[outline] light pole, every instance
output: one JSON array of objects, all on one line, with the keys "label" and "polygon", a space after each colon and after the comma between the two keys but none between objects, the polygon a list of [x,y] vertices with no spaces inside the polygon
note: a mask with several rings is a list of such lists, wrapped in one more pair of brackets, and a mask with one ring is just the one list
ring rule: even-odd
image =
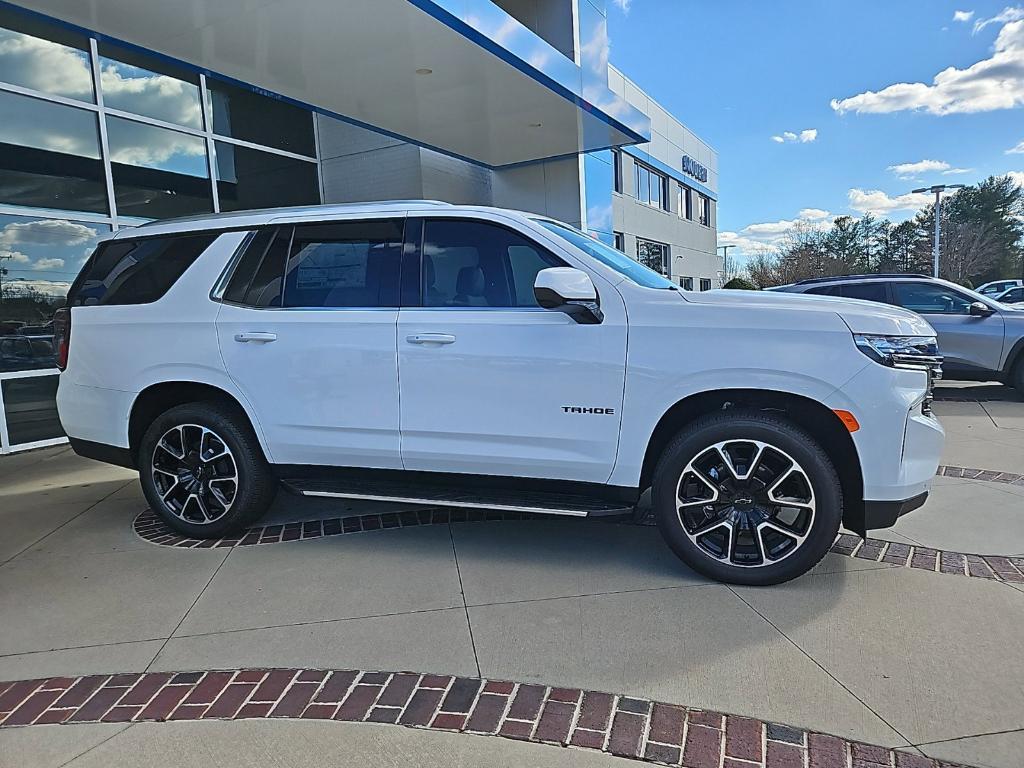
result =
[{"label": "light pole", "polygon": [[939,278],[940,241],[941,235],[941,194],[947,190],[964,188],[967,185],[961,184],[943,185],[935,185],[929,188],[921,188],[912,190],[912,194],[918,194],[928,192],[935,194],[935,207],[934,211],[935,223],[933,258],[933,276]]},{"label": "light pole", "polygon": [[734,243],[729,245],[718,246],[718,250],[719,249],[723,251],[723,267],[726,281],[730,280],[729,279],[728,260],[728,249],[737,247]]}]

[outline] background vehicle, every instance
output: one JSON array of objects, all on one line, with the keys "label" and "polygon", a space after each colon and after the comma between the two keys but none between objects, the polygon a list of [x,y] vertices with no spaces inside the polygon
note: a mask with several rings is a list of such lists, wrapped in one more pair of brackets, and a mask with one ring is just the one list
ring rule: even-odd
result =
[{"label": "background vehicle", "polygon": [[0,371],[18,371],[23,370],[52,368],[56,367],[56,359],[53,344],[52,337],[38,336],[13,335],[0,337]]},{"label": "background vehicle", "polygon": [[1005,305],[1024,304],[1024,287],[1018,286],[1009,289],[998,294],[993,297],[995,301]]},{"label": "background vehicle", "polygon": [[941,453],[943,431],[930,412],[931,380],[938,362],[933,331],[919,316],[896,308],[742,291],[686,293],[623,254],[559,222],[517,212],[419,201],[252,212],[150,224],[120,231],[100,245],[69,292],[70,307],[56,315],[60,418],[77,453],[138,468],[151,507],[174,529],[200,538],[244,528],[267,509],[279,484],[307,496],[356,498],[576,516],[629,514],[642,491],[651,487],[655,515],[666,542],[689,566],[716,579],[748,584],[778,583],[808,571],[827,552],[841,523],[856,531],[888,526],[924,502]]},{"label": "background vehicle", "polygon": [[1024,280],[1020,279],[1007,279],[1003,280],[989,282],[982,285],[977,288],[977,292],[985,296],[993,297],[1011,288],[1024,286]]},{"label": "background vehicle", "polygon": [[944,280],[914,274],[892,274],[888,275],[858,275],[812,279],[770,290],[861,299],[899,306],[922,315],[936,330],[943,359],[943,377],[950,380],[1001,381],[1024,393],[1024,313],[1006,306],[993,299]]}]

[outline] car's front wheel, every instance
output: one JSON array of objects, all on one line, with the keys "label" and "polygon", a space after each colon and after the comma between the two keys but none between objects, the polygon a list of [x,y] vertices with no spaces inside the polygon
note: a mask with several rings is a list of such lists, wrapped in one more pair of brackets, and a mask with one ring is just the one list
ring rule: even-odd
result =
[{"label": "car's front wheel", "polygon": [[842,494],[840,480],[827,454],[807,432],[778,414],[734,408],[700,418],[682,430],[663,453],[653,479],[653,507],[661,533],[674,552],[691,568],[718,581],[748,585],[779,584],[805,573],[824,557],[834,540],[842,519]]},{"label": "car's front wheel", "polygon": [[1024,395],[1024,355],[1016,363],[1011,372],[1008,383],[1017,390],[1020,395]]},{"label": "car's front wheel", "polygon": [[152,509],[175,531],[194,538],[216,538],[240,531],[263,515],[276,494],[277,482],[243,413],[216,403],[192,403],[174,407],[157,417],[142,438],[137,459],[143,491]]}]

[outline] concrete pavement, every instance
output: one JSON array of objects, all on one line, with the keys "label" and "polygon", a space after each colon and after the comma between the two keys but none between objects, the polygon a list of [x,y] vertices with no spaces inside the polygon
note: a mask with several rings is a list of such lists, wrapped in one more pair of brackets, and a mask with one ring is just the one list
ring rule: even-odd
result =
[{"label": "concrete pavement", "polygon": [[[976,765],[1017,768],[1024,743],[1024,663],[1015,651],[1024,622],[1024,592],[1007,583],[927,572],[831,554],[811,574],[785,586],[745,590],[707,582],[678,563],[652,529],[567,520],[458,523],[233,549],[176,549],[143,542],[130,527],[144,503],[132,473],[77,458],[62,448],[0,459],[0,680],[99,673],[279,666],[411,670],[595,689],[736,713]],[[133,754],[151,755],[146,764],[327,762],[358,765],[435,764],[600,765],[614,758],[535,745],[365,725],[308,724],[297,721],[63,726],[0,731],[0,755],[18,765],[122,764]],[[899,523],[889,537],[938,548],[1006,555],[1024,553],[1024,492],[990,483],[938,478],[930,504]],[[937,407],[952,436],[948,463],[986,468],[985,459],[1004,459],[991,469],[1022,471],[1011,451],[1024,451],[1024,430],[1015,425],[1024,405],[1010,403],[998,418],[971,409],[982,404],[942,402]],[[271,516],[280,521],[365,511],[366,505],[311,504],[283,494]],[[991,455],[974,453],[974,434],[996,435],[1007,450]]]}]

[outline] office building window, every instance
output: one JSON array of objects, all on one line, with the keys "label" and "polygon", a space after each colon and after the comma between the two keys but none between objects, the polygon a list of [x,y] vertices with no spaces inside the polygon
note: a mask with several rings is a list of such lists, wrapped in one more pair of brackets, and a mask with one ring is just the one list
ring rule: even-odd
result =
[{"label": "office building window", "polygon": [[280,100],[272,98],[210,78],[207,83],[210,100],[208,107],[212,117],[212,129],[215,134],[275,148],[311,157],[315,156],[315,145],[312,112]]},{"label": "office building window", "polygon": [[39,92],[92,103],[95,99],[89,41],[86,36],[0,7],[0,81]]},{"label": "office building window", "polygon": [[98,44],[100,77],[105,107],[140,115],[196,129],[202,129],[199,80],[198,74],[152,58],[131,50],[102,41]]},{"label": "office building window", "polygon": [[620,251],[625,252],[625,247],[624,234],[621,232],[613,232],[614,243],[614,247]]},{"label": "office building window", "polygon": [[693,277],[681,277],[679,280],[680,285],[684,290],[691,291],[693,290]]},{"label": "office building window", "polygon": [[218,140],[215,144],[217,164],[217,188],[221,212],[280,206],[314,204],[320,201],[317,168],[315,163],[269,152],[242,147]]},{"label": "office building window", "polygon": [[678,215],[682,218],[689,220],[693,220],[693,194],[691,189],[685,185],[680,184],[677,186],[678,194]]},{"label": "office building window", "polygon": [[660,274],[665,275],[669,273],[669,246],[663,243],[637,238],[637,261]]},{"label": "office building window", "polygon": [[614,192],[622,193],[622,153],[618,150],[612,150],[611,154],[613,170],[613,177],[614,179],[613,186]]},{"label": "office building window", "polygon": [[700,278],[700,291],[707,291],[712,289],[712,283],[711,279],[705,278]]},{"label": "office building window", "polygon": [[634,162],[634,187],[637,200],[642,203],[665,210],[670,210],[667,191],[668,180],[666,176],[638,162]]},{"label": "office building window", "polygon": [[710,226],[710,200],[706,195],[699,194],[698,197],[699,207],[698,205],[699,224],[706,226]]}]

